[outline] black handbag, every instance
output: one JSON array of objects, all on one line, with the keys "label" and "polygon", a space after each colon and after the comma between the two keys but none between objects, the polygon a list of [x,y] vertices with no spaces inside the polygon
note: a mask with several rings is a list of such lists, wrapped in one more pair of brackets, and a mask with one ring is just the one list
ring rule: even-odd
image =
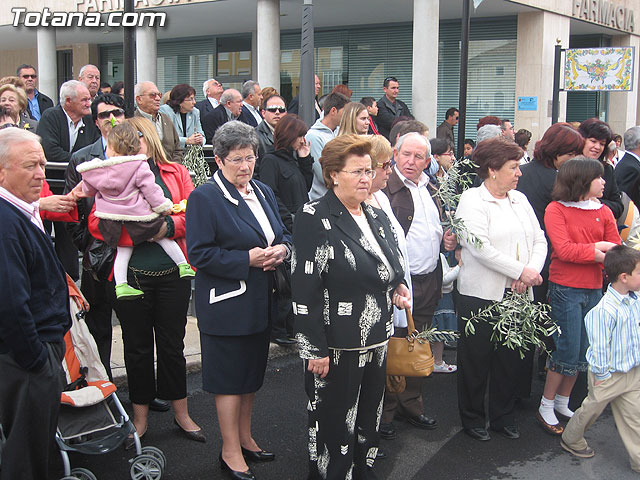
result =
[{"label": "black handbag", "polygon": [[286,260],[279,265],[275,268],[274,275],[275,289],[279,298],[291,298],[291,265],[290,261]]},{"label": "black handbag", "polygon": [[83,269],[90,272],[96,281],[106,281],[109,277],[111,273],[115,256],[116,249],[111,247],[103,241],[97,239],[93,239],[92,243],[86,251],[83,257]]}]

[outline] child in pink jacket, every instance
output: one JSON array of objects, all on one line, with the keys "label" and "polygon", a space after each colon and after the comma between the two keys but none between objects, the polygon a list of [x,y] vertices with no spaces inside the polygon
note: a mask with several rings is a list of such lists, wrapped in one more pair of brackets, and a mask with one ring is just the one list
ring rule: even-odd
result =
[{"label": "child in pink jacket", "polygon": [[[83,192],[91,196],[95,196],[95,216],[100,218],[99,228],[106,243],[118,249],[114,264],[114,275],[116,295],[118,299],[134,299],[142,296],[143,292],[127,284],[128,264],[133,252],[133,247],[120,244],[123,226],[135,245],[149,241],[158,233],[165,222],[164,215],[170,214],[173,202],[165,197],[161,187],[155,183],[155,177],[148,164],[146,154],[135,155],[140,151],[141,146],[138,132],[128,122],[114,126],[107,139],[106,160],[96,159],[78,165],[77,170],[83,177]],[[192,277],[196,274],[188,263],[182,251],[176,242],[167,238],[154,240],[178,266],[180,277]]]}]

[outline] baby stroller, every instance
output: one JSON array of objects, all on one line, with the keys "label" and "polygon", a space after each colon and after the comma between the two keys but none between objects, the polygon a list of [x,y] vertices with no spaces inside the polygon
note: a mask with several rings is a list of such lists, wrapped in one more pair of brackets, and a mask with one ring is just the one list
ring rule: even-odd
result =
[{"label": "baby stroller", "polygon": [[134,435],[136,456],[130,460],[130,475],[133,480],[161,480],[166,464],[166,457],[160,449],[150,446],[142,447],[134,426],[116,394],[116,386],[110,382],[100,359],[95,342],[83,319],[89,306],[71,278],[67,276],[72,322],[72,327],[65,337],[66,350],[63,365],[67,385],[61,396],[61,404],[56,439],[63,460],[65,477],[61,480],[97,480],[96,476],[89,470],[82,468],[71,469],[68,452],[76,452],[92,455],[97,455],[113,451],[121,445],[129,435]]}]

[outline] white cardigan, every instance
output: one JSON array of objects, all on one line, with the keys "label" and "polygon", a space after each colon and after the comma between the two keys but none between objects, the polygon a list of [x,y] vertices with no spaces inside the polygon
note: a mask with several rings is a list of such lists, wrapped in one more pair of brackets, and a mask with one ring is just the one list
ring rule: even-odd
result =
[{"label": "white cardigan", "polygon": [[[494,301],[502,300],[505,288],[510,287],[511,281],[519,278],[525,266],[541,272],[546,258],[547,245],[544,235],[532,208],[525,195],[513,189],[507,193],[509,204],[517,220],[512,216],[505,216],[501,202],[492,196],[483,183],[480,187],[467,189],[462,195],[455,216],[462,219],[468,231],[476,235],[483,243],[482,247],[476,248],[473,244],[461,239],[462,251],[462,264],[458,278],[458,289],[461,294]],[[529,297],[533,298],[532,292],[529,288]]]}]

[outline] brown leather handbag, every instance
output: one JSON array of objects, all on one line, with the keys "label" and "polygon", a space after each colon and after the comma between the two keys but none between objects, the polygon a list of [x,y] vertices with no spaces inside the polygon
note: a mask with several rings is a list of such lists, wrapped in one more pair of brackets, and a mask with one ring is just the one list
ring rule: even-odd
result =
[{"label": "brown leather handbag", "polygon": [[386,374],[393,376],[422,377],[428,376],[433,372],[434,366],[434,361],[429,342],[425,339],[417,338],[418,332],[415,327],[413,319],[410,310],[406,309],[408,328],[408,335],[405,337],[390,337],[388,344],[387,363]]}]

